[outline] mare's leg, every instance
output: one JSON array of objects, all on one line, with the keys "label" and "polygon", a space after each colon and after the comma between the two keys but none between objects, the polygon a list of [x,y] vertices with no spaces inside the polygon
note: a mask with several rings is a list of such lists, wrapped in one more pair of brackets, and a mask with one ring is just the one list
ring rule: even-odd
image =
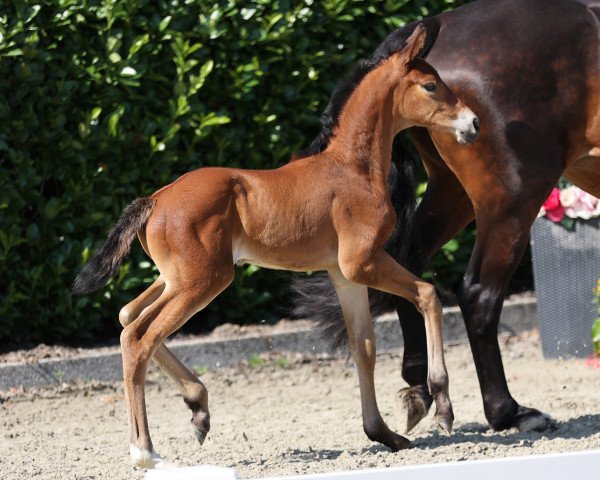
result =
[{"label": "mare's leg", "polygon": [[506,380],[497,336],[499,320],[508,282],[523,255],[528,241],[531,224],[535,216],[527,218],[511,216],[507,210],[504,214],[478,222],[477,240],[459,294],[459,302],[465,322],[482,394],[485,415],[489,423],[494,429],[499,430],[516,427],[521,431],[542,431],[553,426],[553,420],[547,415],[535,409],[520,406],[510,394]]},{"label": "mare's leg", "polygon": [[[145,307],[137,318],[124,329],[121,335],[125,391],[128,411],[130,434],[130,451],[133,462],[137,465],[149,468],[160,465],[160,458],[154,451],[148,428],[145,404],[144,383],[148,362],[166,338],[180,327],[195,313],[203,308],[233,280],[233,265],[224,266],[191,265],[183,271],[178,272],[177,278],[185,278],[186,284],[166,285],[155,301]],[[148,299],[153,296],[149,292]]]},{"label": "mare's leg", "polygon": [[364,431],[371,440],[382,443],[395,451],[406,448],[410,445],[409,440],[391,431],[382,418],[377,405],[374,382],[374,371],[376,359],[376,346],[374,331],[370,312],[367,287],[350,282],[344,278],[339,271],[329,271],[330,276],[341,304],[349,340],[349,346],[357,368],[360,389],[363,425]]},{"label": "mare's leg", "polygon": [[[192,411],[192,417],[191,422],[194,428],[194,432],[201,445],[210,429],[210,419],[208,407],[208,394],[207,389],[194,373],[187,369],[162,342],[152,357],[164,373],[168,375],[176,384],[180,391],[186,404]],[[160,276],[151,286],[138,297],[121,309],[119,316],[120,323],[125,327],[137,319],[144,309],[150,305],[158,298],[165,288],[165,282]]]},{"label": "mare's leg", "polygon": [[[416,211],[405,266],[413,275],[420,276],[435,253],[473,219],[473,208],[463,188],[440,156],[425,129],[415,128],[411,130],[411,136],[428,173],[428,183],[426,191]],[[404,341],[402,369],[402,376],[409,386],[400,390],[398,400],[398,411],[403,427],[402,431],[408,432],[426,416],[432,402],[427,386],[427,353],[425,327],[422,316],[410,301],[398,297],[397,310]]]},{"label": "mare's leg", "polygon": [[435,419],[439,428],[447,432],[451,432],[454,417],[448,391],[448,377],[444,360],[442,334],[442,308],[432,285],[419,279],[401,266],[390,256],[382,250],[373,251],[371,247],[365,249],[355,248],[354,244],[352,250],[339,250],[340,268],[344,277],[353,282],[368,286],[406,299],[412,302],[424,317],[426,334],[428,366],[427,381],[428,389],[436,404],[436,410]]},{"label": "mare's leg", "polygon": [[510,394],[506,380],[497,336],[500,315],[509,280],[520,261],[528,243],[530,228],[543,202],[560,176],[563,168],[565,148],[560,142],[562,138],[551,130],[534,129],[525,122],[510,122],[500,128],[483,130],[480,141],[466,148],[441,135],[432,134],[438,149],[467,192],[474,206],[477,229],[476,243],[461,285],[458,298],[465,322],[482,394],[485,415],[490,425],[497,430],[515,427],[522,431],[551,429],[555,422],[547,415],[532,408],[520,406]]}]

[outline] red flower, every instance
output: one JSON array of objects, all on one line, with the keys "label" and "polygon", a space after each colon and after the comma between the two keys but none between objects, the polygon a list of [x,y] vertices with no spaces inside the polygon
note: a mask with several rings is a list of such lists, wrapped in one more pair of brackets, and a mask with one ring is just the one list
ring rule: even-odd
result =
[{"label": "red flower", "polygon": [[546,201],[543,205],[546,215],[551,221],[556,222],[560,222],[563,218],[565,214],[565,210],[560,201],[560,192],[558,188],[554,188]]}]

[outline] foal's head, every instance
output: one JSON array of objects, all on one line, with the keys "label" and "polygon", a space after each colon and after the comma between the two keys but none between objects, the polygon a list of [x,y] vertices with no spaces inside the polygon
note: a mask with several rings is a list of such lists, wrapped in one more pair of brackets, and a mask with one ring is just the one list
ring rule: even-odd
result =
[{"label": "foal's head", "polygon": [[424,27],[419,25],[407,41],[406,47],[389,57],[390,67],[402,75],[394,94],[394,109],[400,114],[403,123],[402,128],[410,126],[422,126],[434,130],[442,130],[453,134],[459,143],[464,144],[473,142],[478,138],[480,125],[478,117],[460,101],[442,80],[435,69],[423,59],[418,56],[424,45],[426,33]]}]

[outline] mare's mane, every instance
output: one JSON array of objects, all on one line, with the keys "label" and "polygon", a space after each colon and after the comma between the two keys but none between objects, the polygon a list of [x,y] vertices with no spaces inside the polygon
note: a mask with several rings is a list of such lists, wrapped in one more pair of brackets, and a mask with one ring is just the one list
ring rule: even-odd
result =
[{"label": "mare's mane", "polygon": [[365,76],[390,56],[404,48],[407,40],[419,23],[425,27],[426,33],[425,45],[419,53],[419,57],[425,57],[431,48],[437,37],[440,28],[439,21],[434,18],[428,18],[408,25],[401,29],[395,31],[389,35],[368,59],[362,59],[356,62],[348,76],[337,85],[333,92],[329,102],[320,118],[321,126],[321,131],[308,147],[294,154],[294,159],[305,158],[320,153],[326,149],[333,136],[333,132],[338,124],[339,116],[350,97]]}]

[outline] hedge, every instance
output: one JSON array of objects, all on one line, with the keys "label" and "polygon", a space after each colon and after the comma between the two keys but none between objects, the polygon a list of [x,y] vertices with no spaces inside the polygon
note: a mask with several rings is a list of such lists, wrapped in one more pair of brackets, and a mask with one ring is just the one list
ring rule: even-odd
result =
[{"label": "hedge", "polygon": [[[0,5],[0,342],[83,342],[118,334],[117,311],[156,276],[155,269],[137,245],[117,277],[102,292],[77,298],[69,293],[76,273],[102,241],[125,205],[138,196],[147,195],[188,170],[206,165],[270,169],[287,162],[292,152],[308,144],[319,130],[318,117],[335,85],[357,58],[368,55],[390,31],[407,22],[466,2],[449,0],[375,1],[344,0],[302,1],[268,0],[155,1],[143,0],[68,0],[14,1]],[[249,267],[241,268],[234,284],[201,315],[197,323],[208,327],[222,321],[244,323],[278,318],[286,301],[288,274]]]}]

